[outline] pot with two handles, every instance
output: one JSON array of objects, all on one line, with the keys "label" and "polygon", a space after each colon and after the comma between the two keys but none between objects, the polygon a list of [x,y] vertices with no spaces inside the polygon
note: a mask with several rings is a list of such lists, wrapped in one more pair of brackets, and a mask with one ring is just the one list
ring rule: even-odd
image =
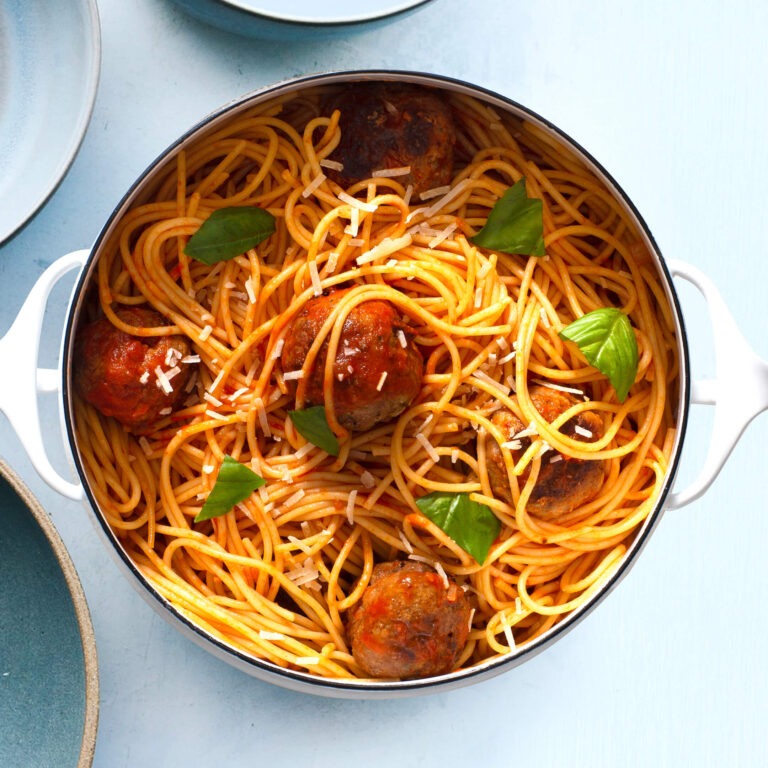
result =
[{"label": "pot with two handles", "polygon": [[[298,78],[256,91],[208,116],[179,139],[147,168],[113,211],[92,248],[67,254],[49,266],[31,290],[10,330],[0,342],[0,357],[17,361],[14,376],[6,378],[0,389],[0,407],[12,424],[42,479],[63,496],[85,502],[98,532],[129,581],[164,619],[205,649],[252,676],[295,690],[320,695],[349,698],[391,698],[452,689],[489,678],[520,664],[547,648],[586,616],[614,588],[635,561],[665,509],[676,509],[699,498],[714,480],[748,423],[768,406],[768,363],[757,357],[739,332],[714,283],[694,267],[676,260],[664,260],[644,220],[616,182],[586,151],[548,121],[505,97],[467,83],[435,75],[387,71],[351,71]],[[674,317],[678,346],[680,382],[677,398],[678,429],[668,474],[655,506],[636,533],[619,567],[590,600],[516,653],[438,677],[397,681],[332,680],[281,668],[238,651],[189,621],[147,582],[123,548],[97,504],[84,469],[74,428],[72,367],[75,337],[86,296],[95,279],[96,265],[105,243],[124,213],[142,196],[164,166],[201,134],[264,101],[315,86],[336,85],[356,81],[394,81],[411,83],[471,96],[497,109],[532,122],[576,155],[601,180],[626,209],[655,264]],[[689,281],[705,296],[713,321],[717,374],[714,380],[691,382],[686,332],[673,277]],[[81,270],[68,307],[58,369],[40,369],[37,363],[40,333],[47,297],[58,280],[74,269]],[[716,409],[709,453],[697,479],[686,489],[673,489],[674,478],[684,443],[689,408],[693,403],[714,405]],[[47,458],[38,412],[37,393],[58,391],[61,416],[79,483],[60,477]]]}]

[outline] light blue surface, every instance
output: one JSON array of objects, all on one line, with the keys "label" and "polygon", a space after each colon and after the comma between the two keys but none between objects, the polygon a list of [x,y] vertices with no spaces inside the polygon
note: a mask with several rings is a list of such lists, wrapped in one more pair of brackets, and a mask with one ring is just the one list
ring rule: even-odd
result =
[{"label": "light blue surface", "polygon": [[62,178],[77,151],[86,129],[96,93],[99,61],[99,30],[94,0],[57,0],[56,13],[52,14],[49,0],[0,0],[0,201],[0,242],[4,241],[26,222],[45,201]]},{"label": "light blue surface", "polygon": [[[0,425],[0,454],[10,461],[48,508],[77,565],[92,612],[100,658],[102,701],[95,767],[138,766],[371,766],[611,766],[765,766],[768,762],[768,690],[766,686],[768,490],[763,415],[750,427],[717,483],[701,501],[666,516],[628,577],[591,616],[551,649],[517,670],[475,687],[427,698],[382,703],[330,701],[293,694],[248,678],[188,642],[156,616],[119,573],[79,505],[61,500],[38,481],[5,422]],[[288,46],[241,39],[195,22],[166,0],[101,0],[104,52],[101,88],[92,125],[71,172],[41,215],[0,253],[0,330],[7,327],[37,275],[58,255],[91,242],[122,193],[151,159],[201,115],[250,89],[289,76],[333,68],[390,67],[429,70],[474,81],[520,101],[559,125],[597,157],[631,196],[669,257],[687,259],[714,277],[754,349],[767,358],[766,303],[768,64],[768,6],[760,0],[725,3],[593,0],[534,2],[437,0],[413,18],[343,42]],[[693,290],[680,288],[691,336],[695,374],[712,374],[708,318]],[[690,425],[682,479],[691,479],[704,457],[711,417],[706,408],[695,408]],[[55,292],[45,345],[48,364],[57,348],[66,291]],[[45,397],[48,432],[56,434],[55,400]]]}]

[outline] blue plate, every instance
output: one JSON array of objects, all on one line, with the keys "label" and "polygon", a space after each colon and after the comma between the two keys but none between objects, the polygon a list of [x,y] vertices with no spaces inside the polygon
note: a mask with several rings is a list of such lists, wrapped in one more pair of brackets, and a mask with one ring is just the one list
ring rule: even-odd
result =
[{"label": "blue plate", "polygon": [[72,163],[87,128],[96,94],[100,61],[100,30],[95,0],[1,0],[0,5],[0,243],[8,239],[30,219],[52,194]]},{"label": "blue plate", "polygon": [[98,717],[98,673],[93,631],[83,591],[71,560],[55,528],[40,504],[6,464],[0,460],[0,765],[4,768],[86,768],[91,765],[95,743]]},{"label": "blue plate", "polygon": [[178,4],[197,17],[213,25],[226,30],[259,38],[289,41],[293,42],[318,38],[341,37],[361,31],[369,31],[411,13],[432,0],[335,0],[325,4],[312,0],[293,0],[287,3],[283,0],[175,0]]}]

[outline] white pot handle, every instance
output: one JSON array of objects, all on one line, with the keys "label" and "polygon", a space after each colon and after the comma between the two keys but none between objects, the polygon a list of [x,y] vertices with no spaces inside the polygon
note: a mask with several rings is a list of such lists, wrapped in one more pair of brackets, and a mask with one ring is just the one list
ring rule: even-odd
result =
[{"label": "white pot handle", "polygon": [[707,459],[697,479],[685,490],[672,492],[668,497],[665,506],[669,509],[679,508],[700,497],[714,481],[750,421],[757,415],[768,408],[768,363],[756,355],[742,335],[716,286],[708,277],[695,267],[677,260],[669,260],[667,264],[672,275],[681,277],[697,287],[707,301],[712,321],[716,362],[716,379],[693,382],[691,390],[691,403],[716,405],[714,425]]},{"label": "white pot handle", "polygon": [[[49,293],[59,279],[74,268],[82,268],[91,251],[79,250],[61,257],[48,267],[36,282],[7,333],[0,341],[0,360],[4,361],[5,374],[0,382],[0,409],[9,420],[36,470],[45,482],[58,492],[70,499],[83,500],[84,494],[82,486],[62,478],[50,463],[46,453],[39,416],[37,399],[38,393],[58,391],[62,380],[61,359],[58,369],[41,369],[37,368],[42,323]],[[12,362],[13,374],[8,370]]]}]

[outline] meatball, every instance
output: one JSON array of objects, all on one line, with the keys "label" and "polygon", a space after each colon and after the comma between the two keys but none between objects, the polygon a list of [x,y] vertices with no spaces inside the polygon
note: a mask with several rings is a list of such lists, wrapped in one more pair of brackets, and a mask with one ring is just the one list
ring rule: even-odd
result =
[{"label": "meatball", "polygon": [[369,177],[375,170],[411,166],[410,174],[398,178],[399,183],[413,185],[414,194],[448,184],[452,178],[455,131],[450,109],[437,93],[423,87],[395,84],[356,84],[347,87],[330,99],[327,108],[340,110],[341,141],[329,158],[343,164],[343,171],[327,170],[328,176],[344,188]]},{"label": "meatball", "polygon": [[[353,431],[366,431],[377,423],[390,420],[398,415],[407,407],[420,391],[423,367],[421,355],[413,343],[413,334],[389,301],[371,300],[357,305],[349,314],[344,323],[333,369],[333,401],[337,419],[342,426]],[[345,289],[310,299],[298,314],[283,347],[281,360],[284,371],[301,370],[309,350],[321,327],[335,306],[350,289]],[[308,405],[324,404],[323,381],[329,341],[327,337],[317,355],[307,381],[305,397]]]},{"label": "meatball", "polygon": [[[527,511],[537,515],[554,516],[570,512],[596,495],[602,485],[604,477],[604,462],[600,460],[578,460],[561,454],[561,460],[554,463],[550,460],[554,453],[548,453],[543,456],[537,480],[527,503]],[[534,406],[547,422],[551,423],[560,415],[579,401],[567,393],[540,386],[531,388],[530,393]],[[494,494],[512,504],[512,496],[508,477],[500,446],[491,439],[487,444],[486,457],[489,480]],[[598,414],[591,412],[582,412],[565,423],[561,429],[562,434],[580,441],[592,442],[603,436],[603,423]],[[491,420],[509,440],[526,427],[511,411],[503,410],[495,413]],[[511,451],[513,460],[517,462],[530,445],[531,437],[520,438],[521,448]],[[527,479],[531,470],[527,467],[519,477],[522,485]],[[590,438],[576,431],[576,426],[592,434]]]},{"label": "meatball", "polygon": [[359,602],[350,612],[347,624],[347,634],[355,661],[371,677],[413,678],[444,674],[453,669],[466,643],[469,631],[471,609],[463,590],[450,580],[447,589],[442,578],[424,563],[411,561],[396,561],[375,565],[370,583]]},{"label": "meatball", "polygon": [[[166,373],[175,366],[179,359],[189,353],[189,344],[183,336],[138,337],[128,334],[117,328],[105,317],[85,326],[79,331],[76,350],[74,379],[79,395],[107,416],[113,417],[137,434],[150,433],[162,410],[174,406],[186,383],[190,367],[186,365],[176,366],[181,369],[172,379],[173,392],[166,394],[158,384],[155,370],[158,366]],[[126,324],[142,327],[154,327],[167,325],[166,319],[156,311],[140,307],[124,307],[116,310],[117,316]]]}]

